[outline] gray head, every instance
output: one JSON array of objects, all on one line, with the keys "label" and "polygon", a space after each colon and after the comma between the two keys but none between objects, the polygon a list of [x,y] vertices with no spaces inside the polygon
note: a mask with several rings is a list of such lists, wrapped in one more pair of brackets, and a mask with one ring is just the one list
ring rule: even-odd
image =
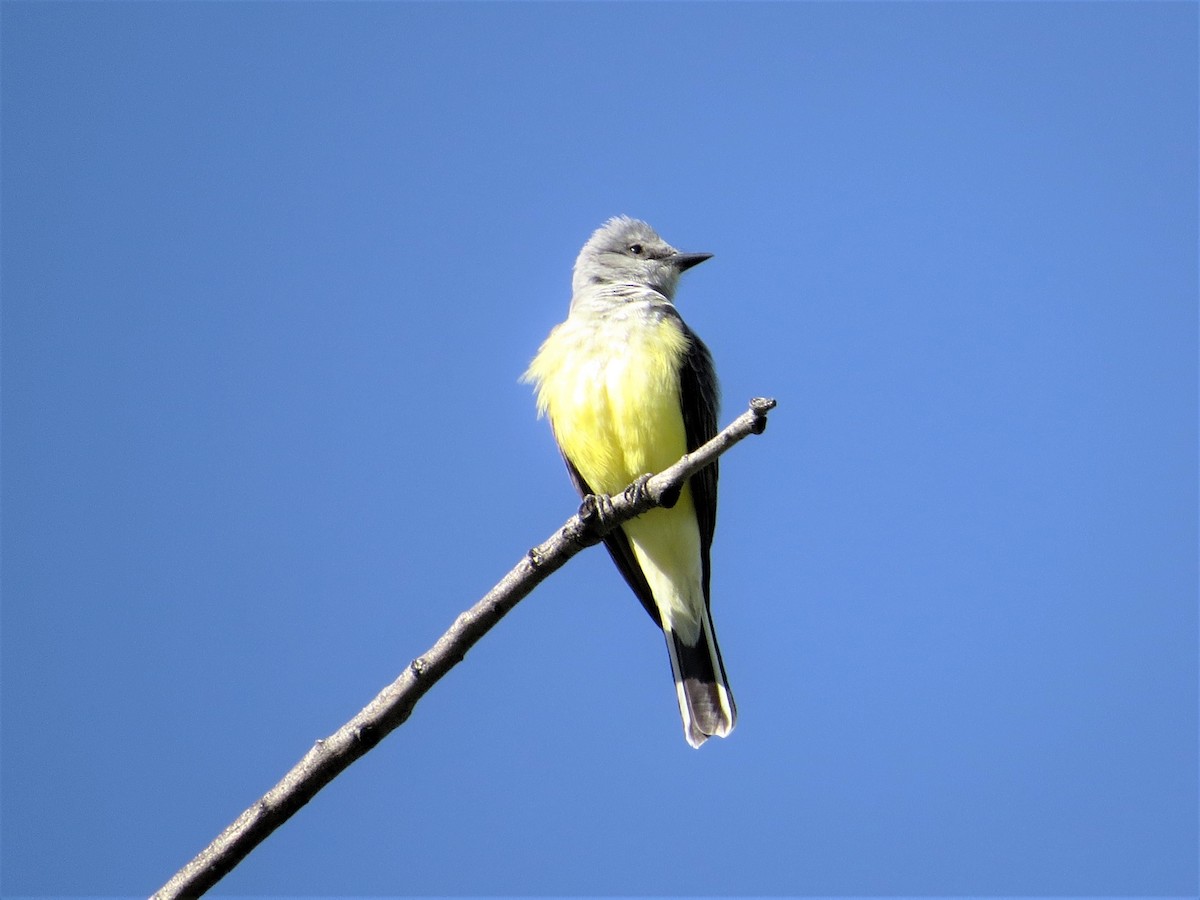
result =
[{"label": "gray head", "polygon": [[591,286],[613,284],[633,284],[651,287],[668,299],[672,299],[679,276],[685,270],[709,258],[712,254],[683,254],[667,243],[647,223],[619,215],[609,220],[594,233],[582,249],[575,264],[572,285],[576,295]]}]

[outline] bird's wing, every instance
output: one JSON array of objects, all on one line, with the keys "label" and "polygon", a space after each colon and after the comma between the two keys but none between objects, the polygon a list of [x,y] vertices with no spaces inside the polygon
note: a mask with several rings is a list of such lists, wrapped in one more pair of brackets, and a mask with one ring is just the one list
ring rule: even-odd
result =
[{"label": "bird's wing", "polygon": [[[707,347],[686,325],[681,323],[689,343],[680,371],[680,394],[687,446],[687,452],[691,453],[716,435],[718,426],[719,388],[711,355]],[[718,465],[715,461],[704,469],[691,477],[689,482],[700,530],[703,586],[706,605],[710,596],[710,551],[715,529],[717,499]]]}]

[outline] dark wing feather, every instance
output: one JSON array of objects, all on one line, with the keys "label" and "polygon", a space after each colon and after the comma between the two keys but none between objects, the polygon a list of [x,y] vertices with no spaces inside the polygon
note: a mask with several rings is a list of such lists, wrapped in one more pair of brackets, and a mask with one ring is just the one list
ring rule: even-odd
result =
[{"label": "dark wing feather", "polygon": [[[661,619],[650,588],[644,576],[627,537],[623,529],[617,528],[604,538],[604,543],[617,568],[654,621],[661,627]],[[563,458],[572,482],[582,498],[594,493],[573,464],[564,454]]]},{"label": "dark wing feather", "polygon": [[[718,430],[719,388],[711,355],[705,344],[681,321],[689,345],[680,372],[680,392],[688,453],[692,452],[715,436]],[[715,530],[717,501],[718,463],[714,462],[689,480],[698,521],[701,543],[703,588],[706,604],[710,601],[710,552]]]}]

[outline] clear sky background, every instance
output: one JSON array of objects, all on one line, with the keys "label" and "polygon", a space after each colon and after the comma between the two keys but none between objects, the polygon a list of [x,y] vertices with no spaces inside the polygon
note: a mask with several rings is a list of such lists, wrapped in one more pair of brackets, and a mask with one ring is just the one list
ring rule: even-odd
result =
[{"label": "clear sky background", "polygon": [[1197,16],[1196,4],[2,4],[3,447],[3,893],[147,895],[324,737],[353,715],[578,504],[521,372],[566,307],[574,255],[594,228],[618,212],[645,218],[679,248],[717,254],[682,279],[681,312],[712,348],[724,385],[726,423],[756,394],[779,399],[768,430],[724,458],[713,579],[715,617],[741,716],[734,735],[693,752],[682,738],[662,639],[601,550],[587,551],[535,592],[418,706],[410,721],[332,785],[222,882],[216,895],[387,894],[1193,894],[1197,888]]}]

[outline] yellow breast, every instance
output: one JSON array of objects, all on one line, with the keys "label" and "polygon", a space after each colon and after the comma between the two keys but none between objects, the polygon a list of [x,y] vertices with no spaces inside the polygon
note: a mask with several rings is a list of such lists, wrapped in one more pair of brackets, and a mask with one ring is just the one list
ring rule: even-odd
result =
[{"label": "yellow breast", "polygon": [[524,378],[536,384],[539,413],[549,416],[559,447],[595,492],[608,493],[619,491],[642,474],[660,471],[676,461],[687,449],[679,392],[679,369],[687,348],[687,339],[674,317],[655,317],[631,309],[628,314],[570,318],[551,332]]},{"label": "yellow breast", "polygon": [[[612,495],[642,475],[662,471],[687,451],[678,373],[689,344],[676,319],[633,309],[621,316],[572,316],[551,333],[523,378],[536,384],[539,413],[549,417],[560,448],[594,492]],[[698,638],[705,600],[701,584],[702,567],[699,532],[689,485],[685,485],[673,509],[656,508],[623,526],[664,623],[691,644]]]}]

